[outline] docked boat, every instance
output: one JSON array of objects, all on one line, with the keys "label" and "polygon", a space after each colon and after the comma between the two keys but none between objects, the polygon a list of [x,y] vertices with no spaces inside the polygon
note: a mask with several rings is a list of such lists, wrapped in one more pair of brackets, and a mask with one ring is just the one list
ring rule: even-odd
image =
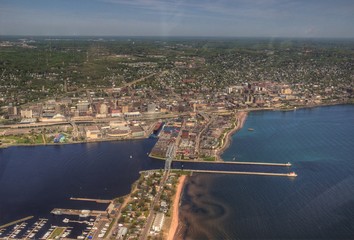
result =
[{"label": "docked boat", "polygon": [[62,212],[60,210],[56,210],[51,212],[53,213],[51,214],[58,215],[62,215]]},{"label": "docked boat", "polygon": [[288,173],[288,176],[291,177],[297,177],[297,174],[294,172],[290,172],[292,173]]}]

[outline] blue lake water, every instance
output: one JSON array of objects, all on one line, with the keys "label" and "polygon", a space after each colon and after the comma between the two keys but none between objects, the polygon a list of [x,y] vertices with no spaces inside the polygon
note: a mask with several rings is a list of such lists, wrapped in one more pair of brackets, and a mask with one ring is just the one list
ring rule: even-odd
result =
[{"label": "blue lake water", "polygon": [[[156,142],[156,139],[145,139],[147,140],[95,143],[51,146],[19,147],[13,147],[6,149],[0,149],[0,225],[15,220],[29,216],[50,218],[50,211],[56,208],[91,209],[102,210],[106,208],[106,204],[98,204],[90,202],[72,201],[70,197],[109,199],[129,193],[132,183],[139,178],[139,170],[160,169],[164,167],[164,162],[152,159],[147,156]],[[253,168],[246,166],[234,166],[214,164],[183,163],[185,169],[209,169],[247,171],[252,169],[256,171],[267,171],[263,167]],[[174,162],[172,168],[182,168],[182,163]]]},{"label": "blue lake water", "polygon": [[[293,162],[293,168],[209,164],[183,163],[184,169],[192,169],[279,172],[296,171],[299,176],[295,179],[272,177],[195,174],[190,180],[185,190],[181,212],[189,227],[184,236],[188,239],[224,239],[307,238],[352,239],[354,235],[354,106],[336,106],[297,110],[293,112],[254,112],[250,114],[243,129],[233,136],[233,142],[229,149],[223,154],[223,158],[230,161],[235,157],[238,161]],[[80,144],[55,146],[13,147],[6,149],[0,149],[0,225],[26,216],[45,217],[54,225],[62,225],[62,219],[51,216],[50,211],[54,208],[105,209],[106,205],[79,201],[71,201],[69,197],[80,197],[109,199],[129,193],[131,185],[139,176],[139,170],[163,168],[164,162],[150,159],[147,155],[157,140],[147,140]],[[182,163],[174,162],[172,167],[180,168]],[[70,237],[79,236],[81,229],[75,234]],[[254,127],[252,132],[246,130]]]},{"label": "blue lake water", "polygon": [[[234,158],[239,161],[262,162],[290,162],[294,164],[289,170],[298,173],[298,178],[228,175],[194,174],[189,180],[185,188],[180,210],[182,220],[186,223],[184,230],[179,234],[186,239],[354,239],[354,105],[342,105],[338,106],[322,107],[285,112],[277,111],[250,112],[244,127],[232,137],[232,143],[222,156],[225,160],[230,161]],[[252,127],[254,131],[247,130]]]},{"label": "blue lake water", "polygon": [[109,142],[97,143],[54,146],[14,147],[6,149],[0,149],[0,225],[15,220],[28,216],[47,217],[53,208],[100,209],[104,209],[107,205],[78,201],[71,201],[69,197],[76,197],[110,199],[130,193],[131,184],[139,177],[139,170],[163,167],[163,162],[150,159],[147,155],[157,140],[148,139],[140,141]]}]

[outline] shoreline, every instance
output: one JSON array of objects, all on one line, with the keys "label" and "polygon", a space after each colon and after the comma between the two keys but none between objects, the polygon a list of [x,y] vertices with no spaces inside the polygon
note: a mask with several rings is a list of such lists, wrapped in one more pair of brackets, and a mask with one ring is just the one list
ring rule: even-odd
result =
[{"label": "shoreline", "polygon": [[173,240],[177,231],[179,225],[179,206],[180,200],[182,196],[185,183],[187,177],[186,175],[182,175],[179,179],[175,196],[173,204],[172,219],[168,234],[167,240]]},{"label": "shoreline", "polygon": [[222,153],[230,146],[232,140],[232,136],[238,131],[243,128],[243,127],[248,115],[248,111],[241,111],[237,113],[237,124],[235,124],[234,128],[228,132],[224,138],[224,141],[222,146],[216,150],[216,162],[224,161],[221,157]]},{"label": "shoreline", "polygon": [[221,157],[221,156],[226,149],[230,146],[232,138],[233,133],[234,134],[241,129],[242,129],[247,118],[248,113],[254,111],[285,111],[283,112],[290,111],[295,111],[301,109],[310,109],[318,107],[327,107],[343,105],[354,105],[353,103],[343,103],[337,102],[335,103],[325,103],[312,105],[308,105],[296,106],[289,108],[257,108],[243,109],[238,112],[238,114],[242,114],[240,117],[240,125],[237,124],[233,129],[228,132],[224,138],[225,140],[222,146],[221,147],[216,149],[216,162],[221,162],[219,161],[225,162]]},{"label": "shoreline", "polygon": [[[19,147],[23,146],[27,147],[38,146],[55,146],[75,144],[90,143],[109,142],[113,141],[117,141],[138,140],[146,139],[150,138],[145,136],[143,137],[132,138],[112,139],[104,139],[96,140],[82,141],[63,143],[49,143],[27,144],[22,144],[0,145],[0,149],[4,149],[12,147]],[[312,105],[303,105],[286,108],[252,108],[240,109],[238,113],[244,112],[248,113],[254,111],[293,111],[299,109],[313,108],[320,107],[332,106],[343,105],[354,105],[354,103],[348,102],[336,102],[332,103],[324,103]],[[231,138],[230,133],[231,135],[243,127],[238,129],[237,124],[236,127],[227,133],[226,140],[221,147],[217,149],[216,161],[223,161],[220,156],[226,149],[230,143],[231,139],[227,139],[227,136]],[[153,156],[149,154],[149,158],[150,157],[155,159],[166,160],[166,158]]]},{"label": "shoreline", "polygon": [[124,141],[131,141],[148,139],[150,138],[146,137],[138,137],[136,138],[131,138],[113,139],[94,140],[86,141],[67,142],[65,143],[45,143],[27,144],[20,144],[4,145],[0,145],[0,149],[4,149],[12,147],[28,147],[47,146],[57,146],[68,145],[81,144],[98,143],[105,142]]}]

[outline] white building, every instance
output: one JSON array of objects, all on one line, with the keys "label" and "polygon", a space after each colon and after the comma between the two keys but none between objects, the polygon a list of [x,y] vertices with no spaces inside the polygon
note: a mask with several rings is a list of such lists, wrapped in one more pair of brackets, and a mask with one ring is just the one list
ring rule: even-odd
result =
[{"label": "white building", "polygon": [[127,119],[137,119],[141,117],[141,113],[139,112],[126,112],[128,113],[124,113],[124,117]]},{"label": "white building", "polygon": [[24,109],[26,110],[21,110],[20,113],[22,118],[31,118],[33,117],[33,113],[31,109]]},{"label": "white building", "polygon": [[160,232],[163,226],[165,215],[164,213],[159,213],[161,212],[157,213],[152,226],[152,230],[156,232]]},{"label": "white building", "polygon": [[99,113],[102,114],[107,114],[108,112],[108,106],[104,103],[100,105],[100,108]]}]

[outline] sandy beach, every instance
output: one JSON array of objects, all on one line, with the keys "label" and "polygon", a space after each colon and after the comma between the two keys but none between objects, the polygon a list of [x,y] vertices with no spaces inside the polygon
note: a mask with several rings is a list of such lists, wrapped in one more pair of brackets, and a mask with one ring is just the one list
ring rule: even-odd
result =
[{"label": "sandy beach", "polygon": [[231,142],[231,138],[234,133],[242,128],[246,120],[248,112],[244,111],[241,111],[236,114],[237,122],[235,128],[228,132],[224,140],[223,146],[218,149],[216,154],[217,158],[216,160],[219,161],[223,161],[221,157],[221,155],[224,151],[224,150],[228,148]]},{"label": "sandy beach", "polygon": [[187,176],[183,175],[179,178],[178,186],[177,187],[175,196],[173,204],[172,219],[171,224],[168,235],[167,240],[173,240],[179,224],[179,215],[178,213],[179,209],[179,205],[180,199],[185,181]]}]

